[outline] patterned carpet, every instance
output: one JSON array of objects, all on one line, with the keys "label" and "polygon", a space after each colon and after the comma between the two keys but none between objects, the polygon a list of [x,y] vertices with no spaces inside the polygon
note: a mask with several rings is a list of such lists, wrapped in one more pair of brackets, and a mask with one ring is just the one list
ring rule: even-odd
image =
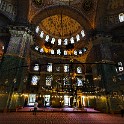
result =
[{"label": "patterned carpet", "polygon": [[119,115],[106,114],[98,113],[70,113],[54,112],[55,113],[49,112],[37,112],[36,116],[35,114],[34,116],[32,112],[12,112],[8,113],[0,113],[0,124],[124,124],[124,118],[123,118]]},{"label": "patterned carpet", "polygon": [[[85,107],[84,109],[76,108],[72,108],[66,107],[68,108],[64,107],[66,108],[56,108],[46,107],[48,108],[41,107],[43,108],[38,108],[38,111],[48,111],[46,112],[51,111],[55,112],[54,111],[60,112],[64,111],[62,112],[86,112],[95,113],[99,113],[100,111],[95,110],[92,108],[87,108]],[[16,110],[20,112],[22,111],[23,112],[29,111],[28,112],[33,110],[35,108],[31,107],[25,107],[23,108]]]}]

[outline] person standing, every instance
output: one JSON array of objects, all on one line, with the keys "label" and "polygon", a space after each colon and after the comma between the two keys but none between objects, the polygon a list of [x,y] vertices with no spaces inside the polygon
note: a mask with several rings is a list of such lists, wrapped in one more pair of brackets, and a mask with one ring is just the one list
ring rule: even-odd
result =
[{"label": "person standing", "polygon": [[36,115],[38,104],[38,103],[35,99],[34,108],[33,115]]}]

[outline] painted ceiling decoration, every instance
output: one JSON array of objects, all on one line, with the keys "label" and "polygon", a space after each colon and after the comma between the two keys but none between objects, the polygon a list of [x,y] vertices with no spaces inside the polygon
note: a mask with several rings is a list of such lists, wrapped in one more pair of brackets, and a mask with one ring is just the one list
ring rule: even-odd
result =
[{"label": "painted ceiling decoration", "polygon": [[74,35],[75,37],[77,33],[81,32],[82,28],[82,26],[76,21],[70,17],[65,15],[53,15],[55,16],[51,16],[41,21],[41,23],[39,25],[42,30],[45,34],[49,34],[52,37],[59,38],[63,38],[72,37]]},{"label": "painted ceiling decoration", "polygon": [[57,4],[61,5],[59,4],[64,5],[65,5],[69,4],[67,5],[72,4],[76,4],[80,2],[80,0],[33,0],[34,3],[38,6],[42,6],[56,4]]},{"label": "painted ceiling decoration", "polygon": [[[86,41],[85,34],[91,25],[90,24],[86,18],[86,16],[82,14],[82,17],[79,17],[78,14],[83,12],[87,13],[91,20],[93,15],[94,9],[94,5],[96,5],[94,2],[98,0],[32,0],[33,2],[33,4],[31,4],[31,8],[32,7],[30,12],[29,15],[33,12],[32,15],[35,15],[33,21],[39,28],[36,32],[37,36],[41,39],[38,40],[40,41],[35,44],[36,46],[36,51],[39,51],[40,54],[48,53],[48,55],[50,54],[55,56],[56,54],[59,55],[70,55],[75,56],[79,55],[83,55],[89,52],[86,51],[89,50],[89,46],[86,46],[86,45],[88,41]],[[64,7],[66,6],[60,6],[60,9],[56,10],[60,12],[55,12],[55,10],[51,7],[58,5],[65,5],[71,7],[75,8],[74,9],[73,11],[69,8]],[[70,15],[72,14],[75,9],[78,10],[75,12],[75,16],[72,16]],[[85,52],[82,50],[85,48],[87,48]],[[53,9],[53,11],[49,11],[49,9]],[[35,18],[37,20],[38,18],[38,21],[35,22]],[[80,33],[83,31],[85,33]],[[81,20],[82,20],[82,22],[78,21]],[[34,13],[37,12],[36,15]],[[92,13],[91,16],[89,14]],[[30,17],[32,18],[34,16]],[[71,39],[74,38],[74,40]],[[66,52],[68,53],[63,53]],[[48,10],[47,8],[48,6]],[[42,18],[41,16],[42,14]],[[61,43],[60,41],[61,39]]]}]

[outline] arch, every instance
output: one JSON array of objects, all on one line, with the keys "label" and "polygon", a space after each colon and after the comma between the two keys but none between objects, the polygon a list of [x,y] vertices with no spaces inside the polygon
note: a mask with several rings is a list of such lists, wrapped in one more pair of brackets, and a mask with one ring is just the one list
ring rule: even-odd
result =
[{"label": "arch", "polygon": [[85,30],[90,30],[92,28],[90,23],[88,19],[87,19],[85,15],[78,10],[72,7],[64,5],[58,5],[54,6],[50,6],[44,9],[42,9],[36,13],[32,19],[29,21],[32,23],[36,25],[37,25],[44,19],[50,16],[52,16],[58,14],[63,14],[68,16],[72,18],[78,22]]}]

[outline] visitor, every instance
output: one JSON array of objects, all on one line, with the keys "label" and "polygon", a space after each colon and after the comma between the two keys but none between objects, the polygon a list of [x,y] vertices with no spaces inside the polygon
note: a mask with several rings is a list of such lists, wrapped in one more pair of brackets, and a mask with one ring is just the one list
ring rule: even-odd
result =
[{"label": "visitor", "polygon": [[36,115],[38,104],[38,103],[35,99],[34,108],[33,115]]}]

